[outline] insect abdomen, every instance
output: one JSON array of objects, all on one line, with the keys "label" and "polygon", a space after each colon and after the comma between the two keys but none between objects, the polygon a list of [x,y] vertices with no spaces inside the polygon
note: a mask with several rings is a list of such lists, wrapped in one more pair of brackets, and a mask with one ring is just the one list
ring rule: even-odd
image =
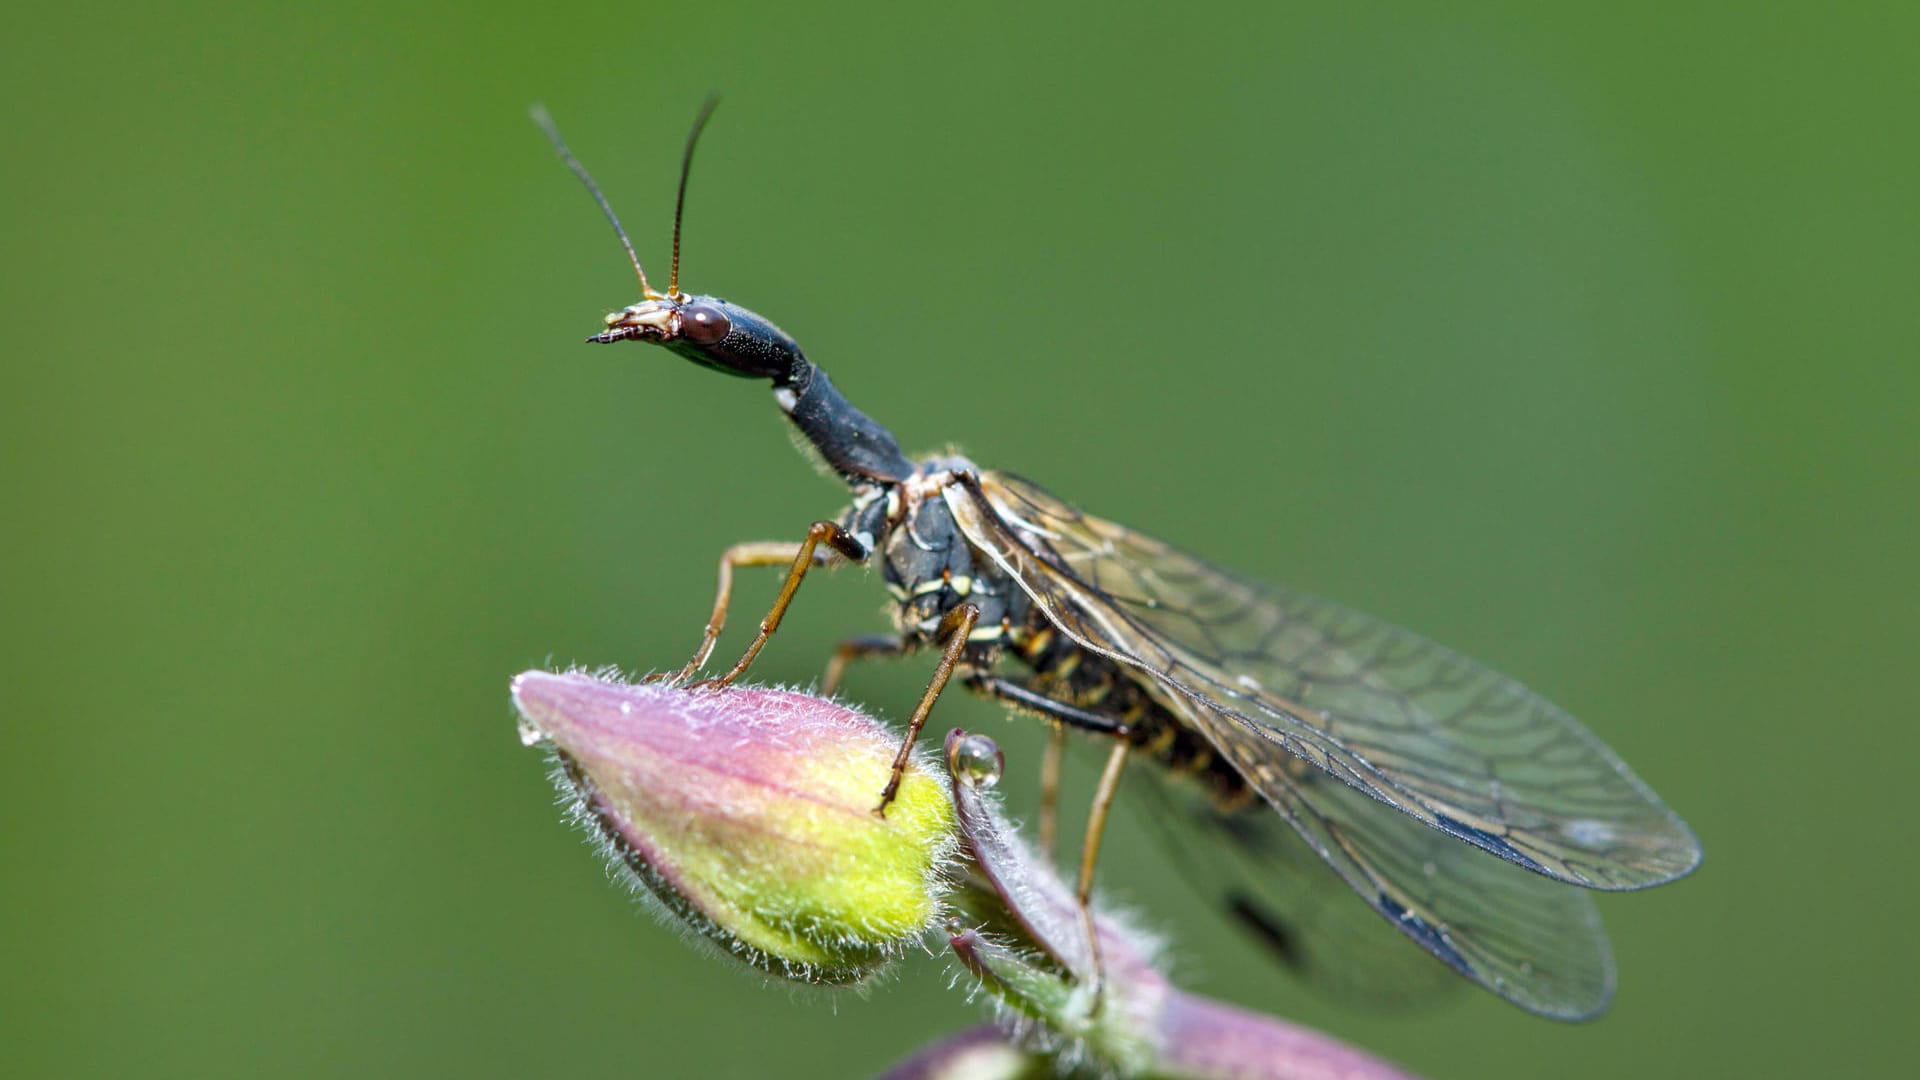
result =
[{"label": "insect abdomen", "polygon": [[1129,673],[1105,657],[1084,650],[1044,621],[1018,636],[1015,652],[1032,670],[1031,689],[1071,705],[1111,716],[1126,728],[1124,738],[1141,753],[1173,773],[1190,777],[1202,786],[1222,814],[1235,811],[1254,801],[1254,792],[1230,764],[1216,754],[1207,738],[1183,723]]}]

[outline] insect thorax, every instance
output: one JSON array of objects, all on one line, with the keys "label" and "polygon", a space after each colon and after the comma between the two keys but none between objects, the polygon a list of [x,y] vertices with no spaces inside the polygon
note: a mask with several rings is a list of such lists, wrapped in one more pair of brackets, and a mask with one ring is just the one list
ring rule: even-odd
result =
[{"label": "insect thorax", "polygon": [[929,644],[944,616],[968,601],[981,609],[972,637],[978,646],[970,660],[986,661],[1002,647],[1013,642],[1029,621],[1031,604],[1015,582],[969,541],[952,516],[943,491],[957,473],[974,469],[970,462],[957,458],[934,458],[922,463],[904,484],[862,488],[842,525],[873,548],[889,594],[900,604],[894,615],[902,635]]},{"label": "insect thorax", "polygon": [[982,674],[995,669],[1048,698],[1107,717],[1126,727],[1126,739],[1165,767],[1197,780],[1222,810],[1239,809],[1251,801],[1252,794],[1229,764],[1215,757],[1208,741],[1179,720],[1136,675],[1111,659],[1082,648],[1050,622],[1041,607],[986,553],[973,544],[952,516],[945,492],[956,474],[974,471],[972,463],[960,458],[934,458],[921,463],[905,484],[862,487],[841,525],[873,549],[890,595],[899,603],[894,616],[904,638],[930,646],[944,616],[962,604],[972,602],[981,609],[964,664]]}]

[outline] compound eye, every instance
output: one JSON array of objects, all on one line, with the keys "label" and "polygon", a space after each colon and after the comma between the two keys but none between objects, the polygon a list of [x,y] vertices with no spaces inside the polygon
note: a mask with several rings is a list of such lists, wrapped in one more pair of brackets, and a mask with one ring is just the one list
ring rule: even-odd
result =
[{"label": "compound eye", "polygon": [[730,322],[722,311],[712,306],[695,304],[684,307],[681,313],[682,321],[681,336],[691,343],[702,346],[715,346],[727,337],[731,329]]}]

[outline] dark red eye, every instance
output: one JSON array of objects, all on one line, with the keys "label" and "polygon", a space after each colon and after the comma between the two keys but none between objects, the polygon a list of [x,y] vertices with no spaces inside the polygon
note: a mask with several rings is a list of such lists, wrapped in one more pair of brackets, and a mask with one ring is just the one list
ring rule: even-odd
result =
[{"label": "dark red eye", "polygon": [[712,306],[693,304],[682,309],[682,337],[694,344],[704,346],[717,345],[727,337],[731,330],[730,322],[722,311]]}]

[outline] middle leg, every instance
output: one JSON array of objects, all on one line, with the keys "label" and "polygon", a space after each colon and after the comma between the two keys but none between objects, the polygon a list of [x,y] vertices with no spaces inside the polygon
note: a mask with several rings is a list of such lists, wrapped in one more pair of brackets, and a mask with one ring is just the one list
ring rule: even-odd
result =
[{"label": "middle leg", "polygon": [[1115,741],[1102,774],[1090,812],[1083,844],[1076,896],[1092,969],[1093,1002],[1091,1012],[1097,1015],[1101,1007],[1105,981],[1096,926],[1091,905],[1094,872],[1108,814],[1117,791],[1122,771],[1132,747],[1123,738]]},{"label": "middle leg", "polygon": [[1038,832],[1038,845],[1042,857],[1049,866],[1056,865],[1056,844],[1058,813],[1058,801],[1067,735],[1066,726],[1058,720],[1048,719],[1049,735],[1042,762],[1039,797]]},{"label": "middle leg", "polygon": [[909,650],[897,635],[864,635],[843,641],[835,650],[828,662],[819,686],[820,694],[830,697],[838,691],[847,669],[853,661],[878,657],[896,657],[904,655]]}]

